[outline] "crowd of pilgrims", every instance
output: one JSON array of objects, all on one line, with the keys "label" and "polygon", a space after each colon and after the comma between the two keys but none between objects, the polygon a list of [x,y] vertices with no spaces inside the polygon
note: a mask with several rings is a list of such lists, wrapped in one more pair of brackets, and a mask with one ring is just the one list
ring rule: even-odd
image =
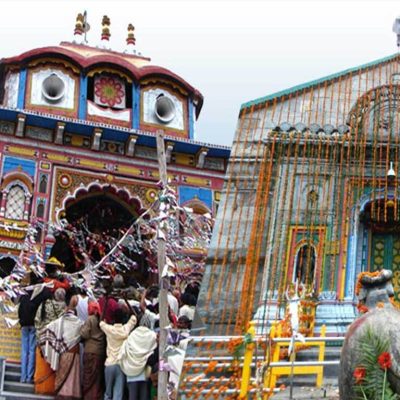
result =
[{"label": "crowd of pilgrims", "polygon": [[[146,289],[140,287],[135,280],[118,274],[100,284],[96,298],[89,297],[85,291],[74,286],[62,273],[59,268],[59,262],[55,260],[46,264],[47,276],[39,282],[37,276],[31,273],[32,290],[28,290],[19,300],[18,316],[21,327],[22,346],[21,351],[21,382],[34,383],[35,394],[54,395],[56,399],[109,399],[117,400],[128,399],[151,400],[156,398],[158,367],[158,336],[159,326],[158,303],[158,286],[151,286]],[[198,292],[198,286],[188,285],[182,292],[176,291],[168,293],[169,314],[170,323],[177,338],[176,345],[188,338]],[[48,285],[36,285],[42,282]]]}]

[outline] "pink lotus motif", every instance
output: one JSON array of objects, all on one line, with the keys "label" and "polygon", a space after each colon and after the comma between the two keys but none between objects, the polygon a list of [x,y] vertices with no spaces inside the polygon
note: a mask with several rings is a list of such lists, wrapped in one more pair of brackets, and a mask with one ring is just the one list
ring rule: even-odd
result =
[{"label": "pink lotus motif", "polygon": [[122,103],[125,96],[125,91],[123,85],[117,80],[112,77],[101,77],[100,79],[96,80],[95,85],[95,94],[103,105],[108,105],[109,107],[113,107]]}]

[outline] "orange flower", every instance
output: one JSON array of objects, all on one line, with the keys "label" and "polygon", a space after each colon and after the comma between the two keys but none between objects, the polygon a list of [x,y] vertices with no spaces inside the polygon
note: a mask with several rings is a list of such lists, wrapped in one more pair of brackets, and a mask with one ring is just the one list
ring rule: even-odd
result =
[{"label": "orange flower", "polygon": [[362,314],[363,314],[369,311],[368,307],[363,304],[359,303],[357,306],[358,311]]},{"label": "orange flower", "polygon": [[378,302],[377,304],[377,308],[383,308],[384,307],[384,303],[382,302]]},{"label": "orange flower", "polygon": [[358,296],[361,289],[362,288],[361,279],[364,276],[375,277],[380,275],[381,271],[370,272],[366,271],[360,273],[357,278],[357,282],[355,292],[356,295]]},{"label": "orange flower", "polygon": [[207,367],[204,372],[206,373],[206,374],[214,371],[218,363],[217,361],[213,360],[214,361],[210,361]]},{"label": "orange flower", "polygon": [[362,367],[356,367],[356,368],[353,373],[353,377],[355,378],[356,384],[361,384],[364,379],[366,375],[366,369]]},{"label": "orange flower", "polygon": [[386,352],[384,352],[380,354],[378,358],[378,362],[380,366],[382,369],[386,369],[390,368],[392,364],[391,360],[391,356],[390,353]]}]

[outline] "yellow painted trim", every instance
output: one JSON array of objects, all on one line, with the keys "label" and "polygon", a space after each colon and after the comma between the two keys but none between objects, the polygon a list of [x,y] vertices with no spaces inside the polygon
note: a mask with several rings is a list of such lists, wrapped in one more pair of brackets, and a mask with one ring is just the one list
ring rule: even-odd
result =
[{"label": "yellow painted trim", "polygon": [[50,163],[42,162],[41,161],[40,168],[44,170],[49,170],[50,168]]},{"label": "yellow painted trim", "polygon": [[[281,367],[270,367],[264,378],[264,388],[268,388],[272,390],[276,387],[276,383],[279,375],[289,375],[293,372],[294,375],[308,375],[313,374],[317,375],[316,380],[316,386],[321,388],[323,381],[324,366],[296,366],[292,368],[291,366],[283,366]],[[280,342],[276,343],[273,355],[272,356],[271,362],[280,362],[280,353],[282,348],[286,348],[290,345],[291,338],[287,338],[286,342]],[[323,340],[319,342],[317,338],[315,341],[307,342],[307,346],[319,347],[318,356],[318,361],[324,361],[326,344]],[[270,338],[281,337],[281,326],[272,326],[270,334]],[[326,337],[326,326],[322,325],[320,337]],[[263,398],[268,400],[268,396]]]},{"label": "yellow painted trim", "polygon": [[87,77],[94,77],[95,74],[102,74],[102,73],[118,75],[120,77],[124,79],[129,83],[131,83],[134,81],[128,75],[122,72],[115,69],[102,67],[98,67],[91,70],[87,73]]},{"label": "yellow painted trim", "polygon": [[184,176],[183,178],[185,182],[190,184],[199,185],[210,187],[211,185],[211,181],[208,179],[200,178],[189,176]]},{"label": "yellow painted trim", "polygon": [[50,58],[46,57],[47,58],[42,58],[32,61],[27,65],[30,67],[37,67],[37,66],[42,64],[46,64],[46,66],[53,64],[54,65],[61,65],[68,69],[72,70],[74,73],[79,74],[80,70],[72,64],[64,60],[62,60],[54,58]]},{"label": "yellow painted trim", "polygon": [[105,163],[86,159],[79,159],[79,165],[87,166],[89,167],[93,167],[101,169],[105,169]]},{"label": "yellow painted trim", "polygon": [[117,167],[117,171],[123,173],[130,175],[142,176],[143,175],[143,171],[137,168],[132,167],[128,166],[118,165]]},{"label": "yellow painted trim", "polygon": [[152,77],[140,81],[141,86],[154,85],[160,84],[160,83],[164,86],[166,86],[180,93],[184,96],[188,96],[188,92],[181,87],[183,86],[178,85],[171,81],[164,79],[156,77]]},{"label": "yellow painted trim", "polygon": [[69,161],[69,157],[63,155],[52,153],[47,153],[46,158],[53,161],[58,161],[67,162]]},{"label": "yellow painted trim", "polygon": [[8,148],[8,152],[16,154],[32,156],[35,156],[36,154],[36,150],[35,150],[24,148],[13,146],[9,146]]},{"label": "yellow painted trim", "polygon": [[[254,343],[250,343],[246,345],[244,357],[242,372],[241,385],[239,397],[241,399],[247,398],[248,391],[249,387],[251,372],[251,365],[254,351],[255,347]],[[247,329],[247,333],[253,339],[255,335],[255,328],[254,326],[256,322],[252,321],[248,330]]]},{"label": "yellow painted trim", "polygon": [[70,138],[71,142],[70,142],[72,146],[79,147],[83,146],[84,140],[85,137],[83,136],[75,135],[71,135]]},{"label": "yellow painted trim", "polygon": [[[151,176],[155,178],[159,178],[160,177],[159,172],[160,171],[151,171]],[[175,181],[176,179],[176,175],[170,174],[167,175],[167,176],[171,181]]]}]

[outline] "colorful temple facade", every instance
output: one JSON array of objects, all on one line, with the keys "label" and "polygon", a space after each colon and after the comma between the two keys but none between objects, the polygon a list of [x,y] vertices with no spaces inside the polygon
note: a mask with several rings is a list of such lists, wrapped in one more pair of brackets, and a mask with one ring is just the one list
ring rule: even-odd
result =
[{"label": "colorful temple facade", "polygon": [[[216,213],[230,151],[228,147],[197,142],[194,137],[195,120],[199,116],[203,102],[202,94],[176,74],[166,69],[152,64],[149,58],[141,56],[136,50],[132,24],[128,28],[126,52],[116,52],[109,49],[109,18],[104,18],[101,44],[98,48],[86,45],[85,19],[79,14],[76,24],[74,41],[55,46],[36,49],[0,61],[0,277],[10,273],[23,246],[27,226],[35,221],[43,222],[36,239],[37,248],[47,257],[52,250],[55,239],[49,227],[52,223],[79,218],[81,214],[102,205],[113,211],[105,223],[111,224],[128,216],[138,216],[154,202],[158,192],[157,183],[159,179],[156,139],[157,130],[164,132],[168,175],[172,186],[176,188],[180,203],[192,208],[198,214]],[[204,254],[204,246],[199,242],[198,251]]]},{"label": "colorful temple facade", "polygon": [[357,314],[355,284],[358,273],[385,268],[393,270],[396,302],[400,301],[400,205],[399,201],[400,117],[400,56],[396,54],[391,56],[249,102],[242,105],[225,184],[209,254],[207,271],[203,284],[199,309],[209,327],[209,334],[223,334],[242,333],[248,321],[255,318],[261,331],[268,330],[272,321],[281,319],[285,315],[286,295],[298,284],[316,304],[316,332],[325,323],[329,334],[341,334]]}]

